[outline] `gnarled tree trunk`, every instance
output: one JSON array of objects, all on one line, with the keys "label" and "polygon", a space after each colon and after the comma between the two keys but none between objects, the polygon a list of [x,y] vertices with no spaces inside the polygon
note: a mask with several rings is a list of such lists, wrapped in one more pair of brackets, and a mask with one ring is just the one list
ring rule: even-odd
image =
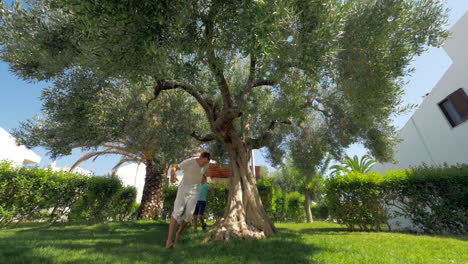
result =
[{"label": "gnarled tree trunk", "polygon": [[146,168],[146,172],[145,181],[141,203],[137,215],[137,219],[153,219],[162,217],[163,205],[163,178],[166,172],[166,168],[161,164],[153,160],[148,160],[145,162]]},{"label": "gnarled tree trunk", "polygon": [[225,143],[230,155],[231,173],[230,186],[227,205],[224,215],[208,233],[207,240],[221,240],[240,239],[263,238],[275,234],[276,230],[273,223],[268,216],[263,207],[256,184],[256,180],[253,176],[249,164],[251,149],[248,147],[233,132],[229,142]]}]

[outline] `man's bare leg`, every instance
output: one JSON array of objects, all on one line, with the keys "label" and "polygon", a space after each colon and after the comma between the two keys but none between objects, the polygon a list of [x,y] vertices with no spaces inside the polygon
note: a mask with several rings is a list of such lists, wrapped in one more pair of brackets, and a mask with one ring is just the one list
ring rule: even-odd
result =
[{"label": "man's bare leg", "polygon": [[193,216],[194,228],[194,232],[197,232],[198,216],[199,215],[195,215]]},{"label": "man's bare leg", "polygon": [[175,243],[176,243],[180,241],[180,238],[181,234],[187,225],[188,223],[184,221],[182,221],[180,227],[179,225],[179,229],[176,234]]},{"label": "man's bare leg", "polygon": [[170,222],[168,236],[166,244],[166,248],[172,248],[174,245],[172,238],[177,225],[177,220],[173,217],[171,217]]}]

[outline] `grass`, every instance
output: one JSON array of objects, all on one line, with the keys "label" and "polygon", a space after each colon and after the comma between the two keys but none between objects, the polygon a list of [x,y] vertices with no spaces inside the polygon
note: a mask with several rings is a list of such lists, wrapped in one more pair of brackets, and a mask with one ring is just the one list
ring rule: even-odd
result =
[{"label": "grass", "polygon": [[0,230],[0,263],[10,264],[21,263],[175,263],[307,263],[425,263],[468,263],[468,244],[466,235],[452,236],[437,236],[394,233],[378,233],[348,232],[340,225],[322,222],[310,224],[295,224],[291,223],[277,224],[279,234],[269,239],[253,241],[233,241],[225,243],[217,242],[204,244],[200,243],[203,233],[194,234],[190,229],[185,232],[183,241],[171,250],[166,250],[164,246],[167,229],[167,224],[160,224],[152,222],[125,222],[90,225],[82,225],[60,224],[49,227],[43,224],[24,224]]}]

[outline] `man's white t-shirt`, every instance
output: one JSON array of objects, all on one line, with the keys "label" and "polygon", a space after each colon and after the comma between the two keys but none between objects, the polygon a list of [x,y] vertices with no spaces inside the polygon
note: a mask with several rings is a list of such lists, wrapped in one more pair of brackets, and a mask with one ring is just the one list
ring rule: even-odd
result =
[{"label": "man's white t-shirt", "polygon": [[206,172],[208,168],[208,165],[201,167],[199,165],[196,161],[197,158],[191,158],[185,160],[179,164],[178,163],[178,167],[182,170],[183,170],[183,179],[181,180],[181,184],[187,184],[191,185],[196,184],[201,184],[203,176]]}]

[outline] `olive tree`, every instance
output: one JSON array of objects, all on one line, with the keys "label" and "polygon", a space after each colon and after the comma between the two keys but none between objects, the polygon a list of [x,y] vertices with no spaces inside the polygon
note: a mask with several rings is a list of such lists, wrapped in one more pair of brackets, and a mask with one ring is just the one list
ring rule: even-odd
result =
[{"label": "olive tree", "polygon": [[361,141],[377,159],[384,160],[392,158],[391,145],[396,131],[388,119],[401,111],[402,79],[409,72],[408,65],[413,57],[422,53],[429,46],[439,46],[447,34],[443,27],[447,17],[441,2],[437,0],[360,0],[354,1],[332,0],[274,0],[242,1],[209,0],[159,1],[149,0],[127,1],[45,0],[32,2],[24,9],[19,3],[10,8],[0,6],[0,58],[10,63],[10,69],[24,79],[47,80],[72,67],[80,66],[98,71],[101,75],[128,80],[147,80],[153,87],[153,102],[159,100],[158,96],[169,90],[183,90],[200,104],[208,121],[210,134],[197,133],[199,139],[206,140],[215,139],[223,143],[228,152],[232,173],[228,202],[225,213],[210,232],[210,238],[216,240],[236,238],[260,238],[276,234],[276,229],[264,210],[248,163],[252,149],[267,147],[273,160],[278,160],[284,152],[284,144],[290,132],[287,126],[298,125],[312,112],[321,114],[337,146],[344,146]]}]

